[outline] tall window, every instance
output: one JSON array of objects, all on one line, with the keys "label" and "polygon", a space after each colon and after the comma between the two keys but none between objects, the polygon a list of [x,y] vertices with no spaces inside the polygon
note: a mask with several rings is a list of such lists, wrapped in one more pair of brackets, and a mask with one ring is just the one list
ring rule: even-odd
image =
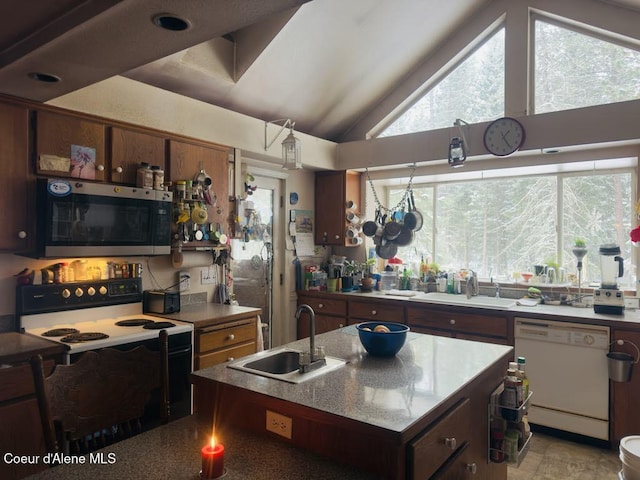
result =
[{"label": "tall window", "polygon": [[535,22],[535,113],[542,113],[612,103],[640,98],[640,51],[631,48],[549,23],[538,18]]},{"label": "tall window", "polygon": [[[559,174],[446,183],[414,186],[416,204],[425,216],[425,225],[411,246],[400,248],[397,256],[411,266],[422,258],[429,259],[444,270],[473,269],[480,277],[514,281],[515,273],[532,271],[536,264],[557,264],[569,273],[576,273],[576,260],[571,251],[574,240],[579,237],[586,240],[589,251],[584,260],[583,280],[599,281],[598,249],[601,244],[610,243],[620,244],[629,271],[631,266],[629,234],[634,207],[633,172],[629,169],[603,173]],[[389,201],[392,205],[402,194],[402,190],[389,188]]]},{"label": "tall window", "polygon": [[494,34],[442,80],[432,88],[378,136],[382,137],[424,131],[451,126],[458,117],[470,123],[482,122],[494,119],[502,115],[504,111],[504,27]]}]

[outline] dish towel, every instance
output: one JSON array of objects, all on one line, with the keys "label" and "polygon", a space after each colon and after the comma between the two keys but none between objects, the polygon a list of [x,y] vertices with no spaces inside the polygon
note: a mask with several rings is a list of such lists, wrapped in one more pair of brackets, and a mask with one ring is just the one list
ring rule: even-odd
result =
[{"label": "dish towel", "polygon": [[259,352],[264,350],[263,328],[263,326],[260,315],[258,315],[257,318],[257,342],[256,351]]}]

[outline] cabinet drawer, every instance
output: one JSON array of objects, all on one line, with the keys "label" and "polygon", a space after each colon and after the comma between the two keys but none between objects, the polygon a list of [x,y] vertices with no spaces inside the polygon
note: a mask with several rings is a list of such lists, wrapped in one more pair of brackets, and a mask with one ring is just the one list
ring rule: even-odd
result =
[{"label": "cabinet drawer", "polygon": [[496,315],[485,315],[473,313],[460,313],[456,311],[437,310],[416,308],[409,308],[407,314],[407,324],[412,325],[421,326],[460,332],[503,338],[507,338],[508,332],[507,318],[497,313]]},{"label": "cabinet drawer", "polygon": [[391,305],[387,304],[367,302],[351,301],[349,304],[349,317],[368,320],[377,320],[403,323],[405,322],[404,313],[404,307],[396,304]]},{"label": "cabinet drawer", "polygon": [[[10,400],[29,395],[35,395],[35,388],[33,380],[33,376],[31,367],[29,363],[24,363],[8,368],[0,369],[0,384],[2,387],[0,390],[0,401]],[[53,360],[44,360],[43,370],[46,376],[50,375],[53,369],[55,364]]]},{"label": "cabinet drawer", "polygon": [[201,332],[197,333],[196,348],[197,353],[204,353],[221,348],[227,348],[239,344],[251,341],[255,342],[257,332],[255,323],[251,322],[252,323],[209,332]]},{"label": "cabinet drawer", "polygon": [[220,350],[207,354],[198,356],[196,359],[195,369],[201,369],[218,364],[237,359],[244,356],[256,353],[256,342],[250,342],[250,343]]},{"label": "cabinet drawer", "polygon": [[[345,317],[347,312],[347,304],[345,300],[308,297],[300,296],[298,299],[298,305],[303,304],[307,304],[312,307],[316,314],[326,314],[337,315]],[[307,315],[304,311],[303,314]]]},{"label": "cabinet drawer", "polygon": [[430,429],[419,435],[409,443],[408,452],[410,460],[409,466],[414,479],[430,478],[459,448],[469,441],[472,430],[470,403],[469,399],[465,399],[450,411]]}]

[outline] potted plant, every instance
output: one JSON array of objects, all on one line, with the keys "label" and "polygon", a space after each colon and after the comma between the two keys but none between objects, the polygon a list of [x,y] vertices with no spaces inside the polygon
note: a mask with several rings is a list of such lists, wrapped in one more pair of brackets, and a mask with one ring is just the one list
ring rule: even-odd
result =
[{"label": "potted plant", "polygon": [[342,285],[342,290],[351,290],[353,287],[353,277],[356,272],[358,265],[356,261],[350,260],[345,260],[343,268]]},{"label": "potted plant", "polygon": [[572,249],[572,253],[576,256],[580,266],[582,260],[587,253],[586,242],[584,239],[577,237],[574,241]]}]

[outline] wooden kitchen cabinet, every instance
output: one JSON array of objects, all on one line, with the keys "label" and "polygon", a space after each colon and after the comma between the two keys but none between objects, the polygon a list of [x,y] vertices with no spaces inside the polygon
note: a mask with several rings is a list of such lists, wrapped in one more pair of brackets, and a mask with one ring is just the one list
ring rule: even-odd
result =
[{"label": "wooden kitchen cabinet", "polygon": [[207,206],[208,216],[208,222],[213,224],[220,223],[227,233],[230,215],[228,198],[229,192],[228,186],[229,182],[229,147],[216,146],[185,142],[169,139],[169,166],[168,179],[174,183],[179,180],[193,180],[200,171],[204,170],[212,179],[211,192],[215,197],[213,206]]},{"label": "wooden kitchen cabinet", "polygon": [[257,352],[257,314],[243,319],[235,321],[196,329],[195,334],[195,347],[194,370],[205,368]]},{"label": "wooden kitchen cabinet", "polygon": [[22,106],[2,103],[0,107],[0,162],[3,166],[0,178],[0,201],[3,206],[0,212],[0,219],[3,226],[0,236],[0,251],[25,251],[31,248],[35,229],[35,216],[29,213],[35,211],[35,199],[33,194],[35,185],[35,177],[30,174],[29,167],[28,147],[29,143],[29,113],[27,108]]},{"label": "wooden kitchen cabinet", "polygon": [[[46,110],[36,111],[36,174],[54,177],[66,177],[102,181],[106,181],[105,124],[70,114],[64,114]],[[72,146],[84,147],[94,152],[94,162],[86,156],[77,155],[77,161],[72,158]],[[63,159],[47,163],[42,155],[49,155],[70,160],[65,163]]]},{"label": "wooden kitchen cabinet", "polygon": [[159,136],[140,131],[119,127],[110,127],[110,169],[109,182],[135,186],[137,179],[137,171],[141,163],[145,162],[153,166],[158,166],[166,171],[165,148],[165,139]]},{"label": "wooden kitchen cabinet", "polygon": [[402,304],[379,301],[374,302],[370,301],[365,301],[351,300],[349,303],[349,319],[351,323],[358,323],[364,321],[381,321],[388,322],[405,323],[405,309]]},{"label": "wooden kitchen cabinet", "polygon": [[[307,304],[315,311],[315,333],[318,334],[346,326],[347,324],[347,301],[328,297],[324,298],[298,294],[298,305]],[[297,339],[306,338],[310,336],[310,321],[309,314],[304,310],[298,319],[297,328]]]},{"label": "wooden kitchen cabinet", "polygon": [[407,311],[407,324],[417,332],[458,338],[463,339],[508,345],[513,343],[509,337],[509,317],[501,311],[497,311],[489,313],[480,313],[476,310],[472,313],[462,312],[453,307],[443,308],[428,306],[408,306]]},{"label": "wooden kitchen cabinet", "polygon": [[318,245],[353,246],[346,237],[346,231],[348,224],[346,218],[347,210],[347,202],[351,201],[355,204],[354,213],[359,214],[358,208],[360,204],[360,172],[344,171],[328,171],[316,172],[315,179],[315,213],[314,242]]},{"label": "wooden kitchen cabinet", "polygon": [[[637,364],[632,367],[631,379],[627,382],[620,382],[610,381],[612,406],[611,437],[612,446],[616,447],[624,436],[637,435],[640,431],[640,417],[638,413],[637,404],[633,399],[640,399],[640,369]],[[629,353],[636,361],[639,353],[629,342],[631,342],[640,348],[640,330],[613,329],[611,333],[611,341],[622,340],[626,342],[622,345],[612,345],[612,351]]]}]

